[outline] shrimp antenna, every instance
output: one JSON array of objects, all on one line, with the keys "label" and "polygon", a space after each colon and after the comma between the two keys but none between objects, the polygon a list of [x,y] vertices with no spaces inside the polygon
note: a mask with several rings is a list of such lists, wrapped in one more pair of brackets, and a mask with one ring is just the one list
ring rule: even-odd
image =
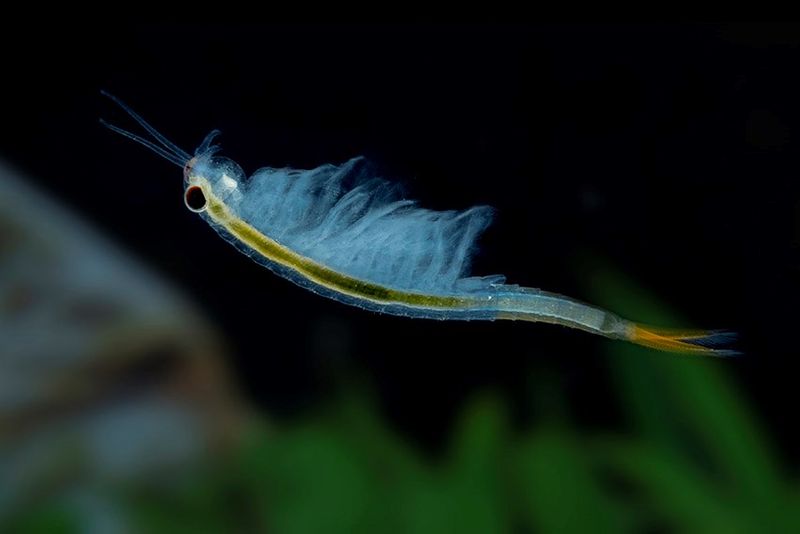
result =
[{"label": "shrimp antenna", "polygon": [[170,141],[147,122],[144,119],[118,98],[105,91],[101,90],[101,94],[109,98],[120,107],[151,135],[162,147],[144,138],[113,125],[102,119],[99,120],[101,124],[115,132],[143,145],[176,165],[183,167],[191,157],[188,153]]},{"label": "shrimp antenna", "polygon": [[176,155],[164,149],[148,140],[109,123],[102,118],[98,120],[103,126],[144,146],[167,160],[180,167],[184,167],[188,159],[183,160]]},{"label": "shrimp antenna", "polygon": [[218,150],[218,145],[214,145],[212,144],[215,138],[221,133],[219,129],[214,129],[205,137],[200,146],[196,149],[195,155],[198,156],[212,153]]}]

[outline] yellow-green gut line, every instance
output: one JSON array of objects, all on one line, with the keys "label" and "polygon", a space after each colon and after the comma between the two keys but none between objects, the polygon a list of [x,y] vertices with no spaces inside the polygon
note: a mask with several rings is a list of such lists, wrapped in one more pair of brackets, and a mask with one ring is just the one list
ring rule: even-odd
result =
[{"label": "yellow-green gut line", "polygon": [[225,203],[213,194],[210,186],[206,183],[203,188],[207,201],[207,212],[211,219],[242,243],[265,258],[290,269],[319,285],[339,293],[360,299],[365,299],[376,303],[399,304],[415,307],[446,309],[461,309],[475,306],[478,302],[474,299],[467,297],[430,295],[400,291],[345,275],[297,253],[265,235],[249,224],[232,213]]}]

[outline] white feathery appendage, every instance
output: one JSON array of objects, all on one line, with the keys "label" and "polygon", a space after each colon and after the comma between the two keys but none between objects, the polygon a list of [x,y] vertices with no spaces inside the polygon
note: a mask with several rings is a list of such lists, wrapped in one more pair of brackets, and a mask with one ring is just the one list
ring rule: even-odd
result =
[{"label": "white feathery appendage", "polygon": [[477,236],[491,223],[492,209],[481,205],[464,211],[434,211],[418,207],[414,201],[402,199],[398,187],[384,180],[376,178],[363,158],[355,158],[339,166],[326,165],[310,170],[263,168],[238,187],[242,194],[226,198],[230,208],[241,218],[269,237],[299,253],[346,275],[398,289],[433,294],[455,294],[488,291],[504,281],[503,276],[466,277]]}]

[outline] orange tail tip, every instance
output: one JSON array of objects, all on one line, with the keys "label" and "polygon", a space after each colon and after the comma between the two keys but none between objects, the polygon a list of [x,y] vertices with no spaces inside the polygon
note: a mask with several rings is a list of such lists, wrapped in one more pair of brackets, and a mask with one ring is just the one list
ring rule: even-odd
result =
[{"label": "orange tail tip", "polygon": [[687,354],[706,356],[724,357],[739,356],[741,352],[728,348],[736,339],[736,334],[731,332],[719,330],[703,331],[689,331],[652,328],[634,324],[629,335],[629,340],[634,343],[656,349]]}]

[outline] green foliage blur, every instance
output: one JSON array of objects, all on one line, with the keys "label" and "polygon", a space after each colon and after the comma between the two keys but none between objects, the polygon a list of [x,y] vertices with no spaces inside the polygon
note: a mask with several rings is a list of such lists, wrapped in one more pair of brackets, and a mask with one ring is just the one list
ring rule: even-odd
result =
[{"label": "green foliage blur", "polygon": [[[227,532],[322,533],[432,533],[485,534],[509,532],[687,532],[691,533],[800,532],[800,484],[786,476],[756,419],[725,371],[730,362],[663,354],[621,342],[607,342],[607,350],[619,406],[629,422],[627,432],[595,431],[579,428],[564,415],[547,419],[534,428],[513,430],[502,396],[489,392],[477,396],[464,407],[445,454],[435,461],[421,454],[391,430],[373,409],[368,387],[349,387],[318,416],[284,427],[255,427],[238,452],[220,464],[205,466],[167,491],[147,487],[113,488],[136,532],[171,533]],[[684,323],[664,309],[654,297],[608,267],[594,276],[589,296],[594,302],[653,324],[680,326]],[[5,530],[26,533],[76,531],[66,508],[42,505],[19,514]]]}]

